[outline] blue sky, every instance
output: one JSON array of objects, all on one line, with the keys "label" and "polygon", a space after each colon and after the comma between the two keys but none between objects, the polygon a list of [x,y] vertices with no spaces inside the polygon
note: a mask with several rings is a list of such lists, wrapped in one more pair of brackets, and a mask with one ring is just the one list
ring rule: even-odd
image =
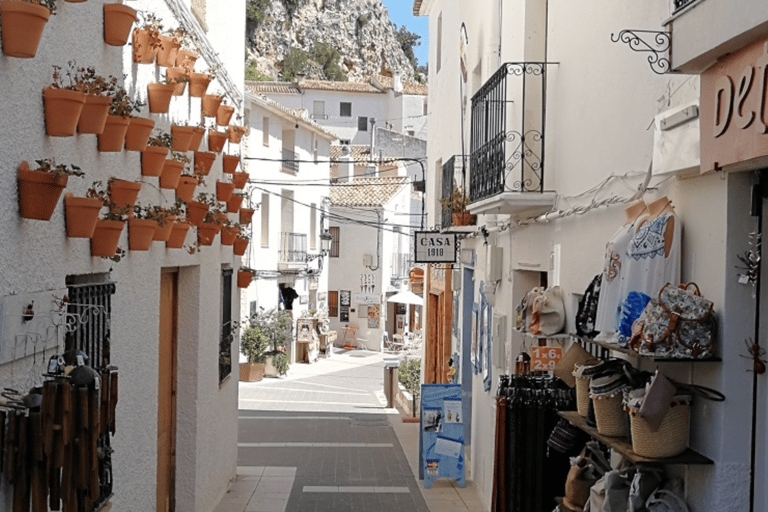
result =
[{"label": "blue sky", "polygon": [[397,24],[398,28],[403,25],[406,25],[409,31],[421,35],[420,43],[422,44],[414,49],[419,65],[425,65],[428,58],[428,17],[416,17],[412,15],[413,0],[382,0],[382,2],[388,9],[391,21]]}]

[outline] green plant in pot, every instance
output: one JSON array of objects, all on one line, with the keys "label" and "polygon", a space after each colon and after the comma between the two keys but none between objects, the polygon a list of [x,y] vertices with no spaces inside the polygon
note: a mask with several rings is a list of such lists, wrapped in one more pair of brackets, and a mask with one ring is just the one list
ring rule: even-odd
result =
[{"label": "green plant in pot", "polygon": [[[262,309],[250,316],[249,327],[245,332],[255,329],[267,342],[267,347],[262,357],[265,365],[264,375],[276,377],[287,373],[289,364],[288,356],[286,352],[286,344],[292,340],[292,318],[289,313],[275,309],[267,310]],[[250,356],[242,347],[241,340],[241,350],[250,360]],[[244,332],[243,338],[247,337]]]},{"label": "green plant in pot", "polygon": [[467,207],[470,201],[466,190],[459,186],[454,186],[450,196],[440,199],[440,203],[443,209],[451,212],[452,221],[452,225],[457,226],[472,225],[476,223],[476,215],[472,215],[467,211]]},{"label": "green plant in pot", "polygon": [[260,326],[251,326],[243,331],[240,342],[240,350],[248,359],[248,363],[241,363],[240,368],[240,381],[252,382],[259,381],[263,378],[266,365],[266,356],[271,347],[271,342],[265,329]]}]

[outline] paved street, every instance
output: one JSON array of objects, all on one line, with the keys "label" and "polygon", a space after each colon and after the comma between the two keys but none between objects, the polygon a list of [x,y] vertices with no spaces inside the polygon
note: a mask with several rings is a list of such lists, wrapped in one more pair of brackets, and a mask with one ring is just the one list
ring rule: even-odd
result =
[{"label": "paved street", "polygon": [[472,488],[460,489],[448,480],[438,482],[429,490],[414,476],[418,455],[418,424],[403,424],[399,413],[392,409],[386,409],[383,391],[382,355],[373,351],[338,351],[334,356],[311,365],[293,364],[286,378],[264,380],[258,383],[240,383],[238,477],[214,512],[357,511],[478,511],[483,509]]}]

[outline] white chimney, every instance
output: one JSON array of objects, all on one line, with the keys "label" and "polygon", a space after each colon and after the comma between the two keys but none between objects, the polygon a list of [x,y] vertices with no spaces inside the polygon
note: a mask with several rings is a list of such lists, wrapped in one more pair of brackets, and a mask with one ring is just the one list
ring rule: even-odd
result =
[{"label": "white chimney", "polygon": [[403,91],[402,76],[400,72],[396,71],[393,76],[393,89],[395,93],[402,93]]},{"label": "white chimney", "polygon": [[353,166],[351,154],[351,151],[348,145],[344,144],[342,147],[342,154],[339,159],[337,177],[339,182],[347,182],[351,181],[351,177],[353,174]]}]

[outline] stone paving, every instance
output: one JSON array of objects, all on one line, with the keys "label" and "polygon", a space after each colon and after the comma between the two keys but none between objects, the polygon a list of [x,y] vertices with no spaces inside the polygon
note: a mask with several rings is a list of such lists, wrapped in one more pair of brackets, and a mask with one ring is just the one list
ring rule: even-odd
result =
[{"label": "stone paving", "polygon": [[361,350],[346,351],[338,350],[333,356],[313,364],[292,364],[287,377],[276,379],[267,378],[257,383],[240,383],[240,400],[237,478],[214,512],[301,512],[392,511],[423,512],[482,511],[483,507],[471,485],[461,490],[450,480],[438,481],[428,490],[415,476],[418,454],[418,424],[404,424],[396,410],[386,408],[383,391],[383,354]]}]

